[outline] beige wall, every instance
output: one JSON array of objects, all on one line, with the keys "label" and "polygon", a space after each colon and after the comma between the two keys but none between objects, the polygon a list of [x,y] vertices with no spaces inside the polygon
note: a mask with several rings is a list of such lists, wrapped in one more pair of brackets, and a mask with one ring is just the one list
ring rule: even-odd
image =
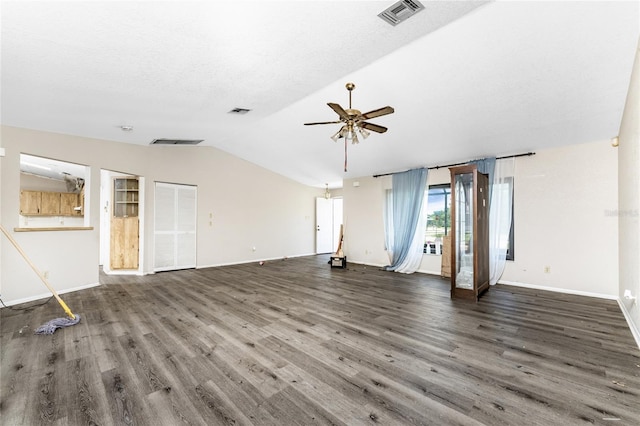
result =
[{"label": "beige wall", "polygon": [[[11,230],[18,226],[19,196],[19,156],[21,152],[90,166],[90,224],[95,228],[89,231],[22,232],[12,234],[39,269],[49,271],[50,282],[61,292],[98,284],[100,205],[100,169],[107,169],[145,177],[144,272],[153,270],[153,193],[155,181],[198,185],[198,211],[197,266],[202,267],[311,254],[315,251],[315,197],[322,195],[323,189],[307,187],[211,147],[139,146],[2,126],[2,145],[6,150],[6,156],[2,158],[1,181],[2,203],[0,217],[5,228]],[[1,248],[0,294],[5,302],[25,301],[47,295],[47,290],[11,245],[3,238]],[[214,218],[209,226],[210,213]]]},{"label": "beige wall", "polygon": [[[537,151],[535,156],[517,158],[515,174],[515,262],[508,262],[502,281],[515,284],[536,286],[582,294],[616,298],[618,291],[617,218],[609,213],[617,209],[617,154],[607,141]],[[385,250],[382,217],[384,190],[390,187],[390,177],[378,178],[367,177],[347,180],[344,185],[345,211],[345,250],[350,261],[381,266],[389,263]],[[441,257],[426,254],[418,271],[439,274]],[[428,185],[450,182],[447,168],[429,171]],[[550,273],[544,273],[544,266],[550,266]],[[360,184],[356,187],[352,186],[355,181]]]},{"label": "beige wall", "polygon": [[619,248],[620,286],[618,295],[625,314],[632,325],[632,331],[640,347],[640,308],[637,298],[635,304],[630,300],[625,300],[623,296],[625,290],[629,290],[636,298],[640,297],[640,43],[639,43],[624,111],[619,133],[618,159],[619,163]]},{"label": "beige wall", "polygon": [[[617,153],[608,141],[597,142],[538,151],[534,157],[517,158],[514,194],[515,262],[508,262],[501,281],[514,283],[529,284],[581,294],[616,298],[618,285],[618,272],[617,217],[611,213],[617,209]],[[549,273],[543,272],[546,265],[551,269]]]}]

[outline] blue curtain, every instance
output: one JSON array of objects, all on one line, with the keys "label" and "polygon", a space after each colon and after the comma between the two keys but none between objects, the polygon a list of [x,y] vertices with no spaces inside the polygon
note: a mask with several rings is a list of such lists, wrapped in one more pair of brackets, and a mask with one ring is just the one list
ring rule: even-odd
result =
[{"label": "blue curtain", "polygon": [[493,182],[496,161],[496,157],[490,157],[471,161],[470,164],[476,164],[478,172],[488,175],[489,192],[488,196],[489,204],[491,199]]},{"label": "blue curtain", "polygon": [[[394,233],[391,239],[393,247],[387,247],[392,254],[391,264],[383,268],[389,271],[395,271],[403,268],[411,258],[415,256],[412,249],[416,246],[414,239],[421,214],[428,172],[425,168],[394,174],[392,178],[392,222],[389,230]],[[420,241],[420,256],[422,256],[422,241]]]}]

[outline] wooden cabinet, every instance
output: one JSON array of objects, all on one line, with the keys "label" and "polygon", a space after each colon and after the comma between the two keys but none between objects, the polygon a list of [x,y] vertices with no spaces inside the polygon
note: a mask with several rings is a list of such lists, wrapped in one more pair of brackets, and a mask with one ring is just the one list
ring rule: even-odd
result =
[{"label": "wooden cabinet", "polygon": [[481,294],[489,288],[489,213],[488,176],[478,172],[475,164],[450,168],[451,177],[452,215],[451,255],[451,298],[457,297],[478,300]]},{"label": "wooden cabinet", "polygon": [[113,204],[114,208],[113,215],[115,217],[123,217],[138,216],[139,195],[138,180],[137,178],[116,178],[114,181],[114,200]]},{"label": "wooden cabinet", "polygon": [[112,270],[133,269],[137,269],[139,265],[139,182],[136,177],[129,177],[125,178],[114,178],[113,183],[113,207],[111,221],[110,265]]},{"label": "wooden cabinet", "polygon": [[75,193],[60,193],[60,200],[59,205],[60,215],[67,216],[75,216],[80,215],[82,209],[78,209],[80,206],[79,194]]},{"label": "wooden cabinet", "polygon": [[139,258],[139,226],[138,217],[133,216],[129,217],[113,217],[111,221],[111,241],[110,245],[111,259],[110,263],[111,269],[137,269]]},{"label": "wooden cabinet", "polygon": [[29,191],[23,190],[20,194],[20,215],[39,215],[41,207],[41,191]]},{"label": "wooden cabinet", "polygon": [[78,208],[82,203],[81,194],[39,191],[22,190],[20,196],[20,214],[24,216],[83,216],[83,210]]},{"label": "wooden cabinet", "polygon": [[60,209],[61,193],[55,192],[41,192],[41,205],[40,214],[47,216],[56,216],[60,215]]}]

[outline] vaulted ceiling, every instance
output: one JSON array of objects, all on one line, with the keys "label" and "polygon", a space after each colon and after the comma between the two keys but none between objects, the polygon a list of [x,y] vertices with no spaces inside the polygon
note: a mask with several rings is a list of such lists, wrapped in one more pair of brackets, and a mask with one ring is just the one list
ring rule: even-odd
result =
[{"label": "vaulted ceiling", "polygon": [[[501,155],[610,138],[617,135],[640,31],[638,2],[533,2],[421,1],[426,8],[395,27],[376,16],[395,2],[391,1],[232,1],[105,2],[1,1],[1,124],[144,145],[157,138],[205,139],[200,145],[216,147],[307,185],[339,187],[343,179],[471,159],[489,155]],[[395,107],[395,114],[369,120],[390,129],[349,147],[349,172],[343,172],[344,145],[328,139],[341,125],[303,126],[306,121],[334,121],[338,116],[325,104],[332,102],[348,107],[347,82],[354,82],[353,107],[364,112],[387,105]],[[234,108],[251,109],[246,115],[229,113]],[[126,125],[134,128],[126,133],[120,127]]]}]

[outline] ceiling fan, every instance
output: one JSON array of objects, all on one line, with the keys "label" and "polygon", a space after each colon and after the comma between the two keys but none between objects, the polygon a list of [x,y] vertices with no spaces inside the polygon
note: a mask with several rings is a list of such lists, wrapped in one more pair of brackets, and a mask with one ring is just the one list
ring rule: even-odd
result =
[{"label": "ceiling fan", "polygon": [[367,122],[366,120],[373,118],[390,114],[394,112],[393,107],[387,106],[362,114],[359,110],[352,108],[352,100],[351,93],[355,88],[355,84],[348,82],[345,86],[349,93],[349,109],[343,109],[339,104],[333,103],[326,104],[337,113],[340,119],[336,121],[322,122],[304,123],[304,125],[334,124],[343,122],[343,126],[330,138],[336,142],[343,137],[345,141],[345,173],[347,170],[347,142],[350,141],[354,144],[359,143],[358,132],[364,140],[370,135],[370,131],[380,133],[384,133],[388,130],[386,127]]}]

